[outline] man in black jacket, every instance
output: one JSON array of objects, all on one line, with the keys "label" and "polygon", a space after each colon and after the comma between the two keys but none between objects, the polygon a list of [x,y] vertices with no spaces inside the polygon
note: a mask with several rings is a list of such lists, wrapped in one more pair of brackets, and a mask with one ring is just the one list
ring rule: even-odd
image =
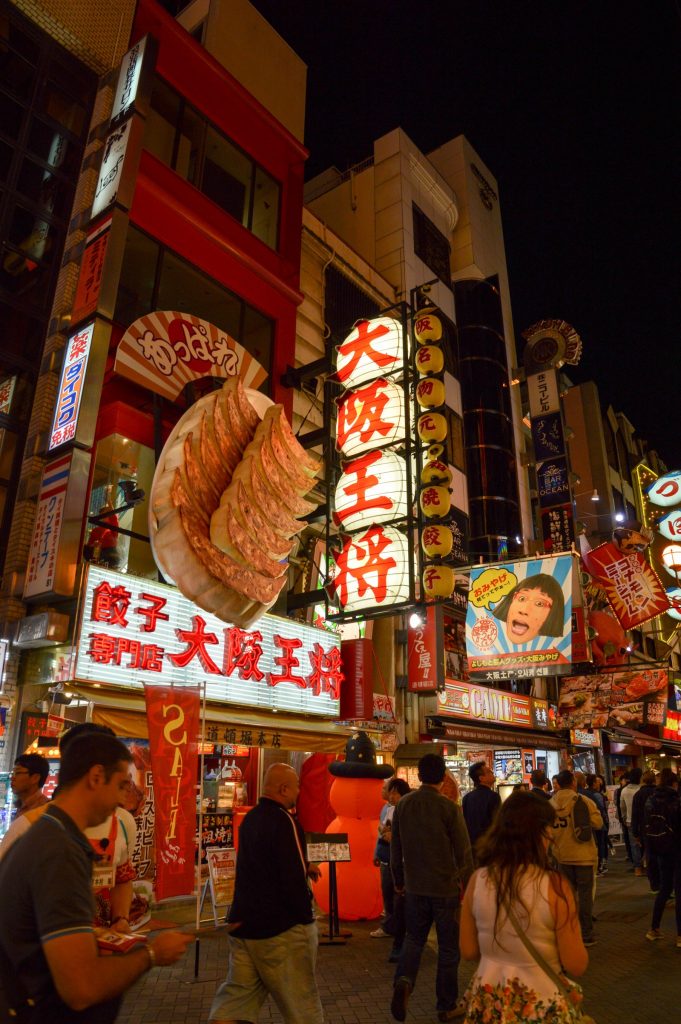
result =
[{"label": "man in black jacket", "polygon": [[299,783],[295,770],[286,764],[273,764],[265,775],[263,795],[256,807],[247,814],[240,828],[234,899],[230,914],[230,961],[227,979],[218,989],[209,1016],[210,1021],[231,1024],[240,1021],[256,1022],[268,994],[272,995],[286,1024],[323,1024],[323,1014],[315,977],[318,938],[307,877],[318,878],[319,868],[307,864],[304,833],[290,813],[298,797]]},{"label": "man in black jacket", "polygon": [[475,844],[477,840],[490,826],[495,814],[501,803],[500,795],[494,790],[495,778],[494,774],[485,762],[481,761],[470,765],[469,774],[475,788],[463,797],[462,806],[463,814],[468,831],[471,845],[475,854]]},{"label": "man in black jacket", "polygon": [[643,773],[641,780],[641,787],[635,795],[632,804],[631,832],[636,842],[643,847],[647,876],[649,881],[651,892],[656,893],[660,891],[660,878],[658,858],[651,854],[645,833],[645,808],[647,801],[656,791],[656,775],[654,771],[649,770]]}]

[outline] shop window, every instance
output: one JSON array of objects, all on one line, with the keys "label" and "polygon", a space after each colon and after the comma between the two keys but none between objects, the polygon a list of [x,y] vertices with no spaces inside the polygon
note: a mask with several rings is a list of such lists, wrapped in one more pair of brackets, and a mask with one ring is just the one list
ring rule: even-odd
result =
[{"label": "shop window", "polygon": [[[98,523],[87,523],[84,556],[86,560],[104,564],[119,571],[156,579],[157,572],[150,545],[144,538],[148,537],[148,520],[149,498],[155,465],[154,450],[115,433],[97,442],[88,515],[100,517]],[[140,538],[127,536],[111,528],[118,527],[140,534]],[[123,512],[114,511],[127,505],[132,505]]]},{"label": "shop window", "polygon": [[86,127],[86,110],[79,105],[58,86],[53,82],[47,82],[43,99],[43,106],[45,114],[71,133],[75,135],[81,135]]},{"label": "shop window", "polygon": [[153,298],[155,285],[156,271],[160,249],[159,245],[146,235],[132,229],[128,232],[116,303],[115,319],[122,325],[126,327],[154,308]]},{"label": "shop window", "polygon": [[414,248],[415,255],[424,262],[435,275],[448,287],[452,288],[450,265],[450,246],[446,237],[428,217],[419,208],[416,204],[412,204]]},{"label": "shop window", "polygon": [[275,249],[277,245],[279,208],[279,184],[261,168],[256,167],[254,196],[252,214],[252,230],[255,235],[271,248]]},{"label": "shop window", "polygon": [[145,130],[145,147],[159,159],[166,164],[172,166],[176,128],[180,115],[180,97],[161,80],[157,80],[153,93]]},{"label": "shop window", "polygon": [[209,126],[206,133],[205,153],[200,185],[201,191],[244,225],[248,226],[251,187],[252,167],[250,160],[223,136]]}]

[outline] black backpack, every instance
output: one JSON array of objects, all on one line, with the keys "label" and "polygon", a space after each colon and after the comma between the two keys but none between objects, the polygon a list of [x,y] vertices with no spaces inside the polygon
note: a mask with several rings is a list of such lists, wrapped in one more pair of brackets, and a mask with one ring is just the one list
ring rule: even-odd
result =
[{"label": "black backpack", "polygon": [[591,817],[587,798],[578,795],[573,805],[572,812],[572,816],[574,836],[575,840],[580,843],[587,843],[591,841],[593,837],[593,828],[591,822]]},{"label": "black backpack", "polygon": [[680,806],[678,794],[671,789],[666,788],[653,794],[647,799],[644,811],[644,819],[645,835],[649,848],[654,854],[661,855],[671,852],[675,845],[675,833],[678,827]]}]

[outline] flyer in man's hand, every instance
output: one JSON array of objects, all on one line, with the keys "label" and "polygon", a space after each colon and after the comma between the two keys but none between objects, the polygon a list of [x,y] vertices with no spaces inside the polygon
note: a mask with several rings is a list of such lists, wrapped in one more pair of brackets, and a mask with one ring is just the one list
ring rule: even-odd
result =
[{"label": "flyer in man's hand", "polygon": [[123,953],[127,953],[146,944],[146,937],[138,934],[125,934],[114,931],[101,931],[96,936],[97,944],[100,952]]}]

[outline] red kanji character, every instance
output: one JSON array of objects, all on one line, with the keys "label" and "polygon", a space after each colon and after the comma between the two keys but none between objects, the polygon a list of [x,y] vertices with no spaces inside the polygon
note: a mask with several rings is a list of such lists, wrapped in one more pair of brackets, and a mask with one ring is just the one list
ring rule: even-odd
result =
[{"label": "red kanji character", "polygon": [[334,512],[334,519],[340,526],[351,516],[377,509],[392,509],[393,501],[389,496],[379,493],[370,498],[366,496],[369,489],[379,484],[379,478],[375,475],[369,475],[367,471],[372,466],[381,461],[382,455],[381,451],[374,451],[366,454],[348,464],[344,468],[344,477],[356,476],[356,481],[339,488],[348,497],[356,498],[355,503],[345,508]]},{"label": "red kanji character", "polygon": [[[383,556],[385,551],[393,543],[380,526],[372,526],[361,538],[348,542],[337,557],[337,572],[333,581],[334,589],[338,594],[341,605],[346,606],[350,599],[349,581],[351,576],[357,581],[358,595],[360,599],[369,589],[373,591],[375,602],[380,605],[387,597],[387,585],[388,571],[397,565],[395,558]],[[367,577],[372,573],[376,574],[375,583],[370,583]],[[350,561],[353,554],[356,562],[362,563],[351,566]]]},{"label": "red kanji character", "polygon": [[161,611],[167,603],[166,599],[152,595],[143,592],[140,596],[142,600],[146,600],[151,603],[151,607],[147,608],[139,606],[133,610],[147,619],[146,623],[141,627],[142,631],[150,633],[155,631],[157,620],[169,621],[169,615]]},{"label": "red kanji character", "polygon": [[112,588],[108,582],[104,581],[94,589],[91,618],[94,621],[107,622],[112,625],[127,627],[128,623],[126,617],[132,595],[126,588],[121,585]]},{"label": "red kanji character", "polygon": [[141,665],[142,646],[139,641],[124,637],[119,639],[119,663],[124,653],[130,653],[130,658],[129,667],[135,669],[139,669]]},{"label": "red kanji character", "polygon": [[207,653],[206,644],[218,644],[217,634],[205,632],[206,621],[197,614],[193,619],[194,630],[176,630],[177,637],[188,645],[186,650],[179,654],[168,654],[169,659],[177,666],[184,668],[198,655],[205,671],[215,674],[220,674],[220,670]]},{"label": "red kanji character", "polygon": [[348,439],[355,434],[360,440],[365,445],[376,437],[384,438],[397,427],[394,422],[381,418],[389,401],[388,384],[385,380],[379,379],[369,386],[356,390],[340,401],[339,406],[337,429],[337,448],[342,451]]},{"label": "red kanji character", "polygon": [[389,333],[389,328],[383,324],[379,324],[369,331],[369,321],[363,320],[356,325],[357,336],[346,339],[338,350],[339,358],[348,358],[348,362],[336,371],[337,378],[342,383],[349,379],[355,372],[362,356],[366,356],[379,368],[391,366],[395,361],[393,356],[372,349],[371,342]]},{"label": "red kanji character", "polygon": [[314,646],[309,656],[313,671],[308,678],[307,683],[315,695],[322,693],[328,693],[334,700],[339,697],[341,684],[344,678],[341,666],[340,648],[336,647],[331,648],[327,653],[318,641]]},{"label": "red kanji character", "polygon": [[83,355],[87,351],[90,334],[90,330],[85,331],[77,334],[72,338],[69,350],[68,358],[69,362],[73,361]]},{"label": "red kanji character", "polygon": [[259,669],[259,661],[262,655],[262,633],[258,631],[249,632],[236,627],[225,630],[227,641],[225,656],[224,674],[230,677],[236,669],[240,678],[244,680],[253,679],[260,682],[265,676]]},{"label": "red kanji character", "polygon": [[286,638],[274,633],[273,641],[283,649],[283,655],[274,657],[275,664],[283,668],[283,674],[277,675],[271,671],[267,681],[270,686],[274,686],[282,682],[289,682],[302,689],[306,688],[306,680],[301,676],[293,675],[293,669],[301,667],[298,659],[293,652],[302,646],[302,641],[295,638]]},{"label": "red kanji character", "polygon": [[102,664],[110,664],[115,658],[117,648],[116,639],[105,634],[99,633],[94,633],[89,635],[90,643],[88,653],[93,661]]},{"label": "red kanji character", "polygon": [[141,669],[159,672],[163,671],[163,666],[164,648],[154,644],[144,644],[142,650]]}]

